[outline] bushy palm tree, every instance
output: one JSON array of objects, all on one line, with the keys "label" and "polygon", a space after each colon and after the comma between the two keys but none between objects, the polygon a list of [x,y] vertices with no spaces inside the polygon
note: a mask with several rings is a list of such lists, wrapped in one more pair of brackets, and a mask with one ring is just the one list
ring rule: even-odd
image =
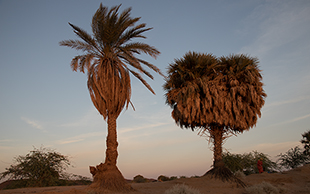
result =
[{"label": "bushy palm tree", "polygon": [[208,172],[214,175],[225,179],[230,177],[231,173],[227,171],[222,160],[222,148],[223,140],[229,132],[236,134],[248,130],[256,124],[257,118],[261,116],[260,110],[264,104],[264,99],[266,95],[263,89],[262,77],[258,65],[258,59],[241,54],[218,58],[210,54],[204,54],[192,52],[187,52],[182,59],[177,59],[168,67],[168,76],[163,87],[166,92],[166,102],[173,109],[172,116],[176,123],[182,128],[198,129],[201,134],[208,133],[214,144],[214,159],[213,168]]},{"label": "bushy palm tree", "polygon": [[74,57],[71,62],[72,71],[79,71],[84,73],[87,69],[88,77],[87,84],[93,104],[107,122],[108,126],[107,145],[105,163],[99,165],[95,168],[91,168],[94,176],[93,188],[97,188],[113,190],[130,190],[131,188],[126,183],[116,165],[118,155],[117,148],[118,144],[117,139],[116,120],[124,107],[128,108],[131,96],[131,85],[130,74],[139,79],[151,92],[155,94],[147,82],[143,79],[142,74],[152,79],[152,75],[141,66],[144,65],[156,72],[162,75],[161,71],[155,66],[144,60],[137,58],[138,54],[144,53],[155,58],[160,53],[156,48],[144,43],[132,41],[135,38],[146,38],[143,33],[152,29],[146,28],[146,24],[137,24],[140,18],[130,18],[131,8],[125,9],[120,15],[118,12],[121,5],[112,7],[110,10],[101,4],[99,8],[93,16],[91,25],[93,36],[92,36],[82,29],[70,23],[69,24],[73,29],[75,34],[82,40],[65,40],[60,42],[60,45],[70,47],[84,52],[83,54]]}]

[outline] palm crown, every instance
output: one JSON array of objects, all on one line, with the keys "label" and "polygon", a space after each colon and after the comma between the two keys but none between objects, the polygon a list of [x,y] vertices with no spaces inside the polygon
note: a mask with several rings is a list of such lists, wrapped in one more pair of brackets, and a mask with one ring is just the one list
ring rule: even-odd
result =
[{"label": "palm crown", "polygon": [[265,92],[262,88],[261,76],[257,64],[257,59],[241,55],[233,55],[226,57],[217,58],[210,54],[202,54],[189,52],[182,59],[178,59],[168,67],[168,78],[163,88],[167,91],[166,96],[166,103],[173,108],[172,116],[180,127],[189,127],[193,129],[196,127],[202,128],[203,130],[212,128],[212,126],[216,126],[235,132],[241,132],[248,129],[256,124],[257,118],[261,115],[260,110],[264,103]]},{"label": "palm crown", "polygon": [[[162,75],[161,71],[155,66],[142,59],[137,58],[136,54],[145,53],[155,58],[160,52],[155,48],[147,44],[139,42],[133,42],[132,39],[137,38],[146,38],[141,34],[153,28],[145,28],[146,24],[142,24],[136,25],[140,18],[130,18],[131,8],[126,9],[120,14],[117,13],[121,5],[113,7],[109,10],[101,5],[93,17],[91,27],[92,27],[93,37],[82,29],[70,23],[68,24],[74,29],[74,33],[82,40],[65,40],[60,42],[60,46],[67,46],[84,52],[84,54],[76,56],[71,60],[71,66],[74,71],[78,70],[84,73],[86,68],[88,75],[88,86],[92,101],[100,113],[105,118],[110,114],[115,115],[119,115],[124,106],[128,107],[130,102],[131,92],[130,73],[140,80],[153,94],[154,92],[147,82],[142,78],[141,73],[153,79],[153,76],[140,65],[142,64]],[[137,68],[138,72],[133,70]]]}]

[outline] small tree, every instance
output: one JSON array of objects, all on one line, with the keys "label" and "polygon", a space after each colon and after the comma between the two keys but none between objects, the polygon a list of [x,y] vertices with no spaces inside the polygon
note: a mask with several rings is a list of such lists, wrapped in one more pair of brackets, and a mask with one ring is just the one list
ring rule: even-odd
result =
[{"label": "small tree", "polygon": [[278,155],[279,159],[278,158],[279,165],[285,168],[289,168],[288,169],[292,168],[292,169],[303,165],[304,164],[310,161],[310,160],[309,156],[304,154],[302,150],[299,146],[295,146],[297,147],[292,148],[289,150],[284,154],[281,153]]},{"label": "small tree", "polygon": [[0,173],[0,180],[6,177],[9,177],[9,179],[17,180],[18,179],[25,179],[27,182],[26,186],[37,186],[41,187],[48,186],[52,186],[56,185],[60,178],[64,178],[65,176],[64,171],[70,166],[70,162],[67,155],[65,156],[59,153],[49,149],[40,147],[40,149],[36,149],[36,148],[25,156],[19,156],[14,159],[14,164],[7,168],[5,172]]},{"label": "small tree", "polygon": [[300,141],[304,146],[304,154],[305,154],[309,156],[310,156],[310,130],[308,130],[308,131],[302,134],[302,138],[303,137],[301,141]]}]

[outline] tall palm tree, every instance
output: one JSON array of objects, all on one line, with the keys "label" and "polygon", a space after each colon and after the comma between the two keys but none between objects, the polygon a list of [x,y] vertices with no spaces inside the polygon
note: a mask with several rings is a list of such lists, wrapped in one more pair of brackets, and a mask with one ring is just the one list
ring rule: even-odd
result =
[{"label": "tall palm tree", "polygon": [[231,178],[231,173],[224,165],[222,158],[222,149],[223,139],[225,139],[227,134],[231,133],[236,134],[248,130],[256,124],[257,118],[261,116],[260,110],[264,104],[264,99],[266,95],[262,87],[263,85],[257,59],[240,54],[217,58],[210,54],[203,54],[192,52],[187,52],[182,59],[177,59],[168,67],[168,76],[163,87],[166,92],[166,102],[173,109],[172,116],[176,123],[182,128],[198,129],[201,134],[208,133],[214,144],[214,159],[213,168],[208,173],[227,180]]},{"label": "tall palm tree", "polygon": [[65,40],[60,42],[60,45],[70,47],[84,52],[83,54],[74,57],[71,62],[72,71],[79,71],[84,73],[87,69],[88,77],[87,84],[93,104],[107,122],[108,126],[108,133],[106,143],[107,144],[105,163],[92,168],[92,173],[94,176],[94,181],[91,187],[96,188],[114,190],[131,190],[130,186],[126,184],[125,180],[116,166],[118,154],[117,149],[118,144],[117,140],[116,121],[124,107],[128,108],[131,96],[131,89],[130,74],[139,79],[151,92],[155,94],[151,87],[142,77],[143,74],[152,79],[154,77],[140,65],[144,65],[161,75],[163,75],[157,67],[144,60],[137,58],[137,55],[144,53],[155,58],[161,53],[156,48],[144,43],[132,41],[135,38],[146,38],[143,33],[153,28],[146,28],[146,23],[137,24],[140,18],[130,18],[131,8],[127,8],[120,15],[118,12],[121,5],[112,7],[110,10],[101,4],[99,8],[93,16],[91,25],[93,36],[92,36],[82,29],[70,23],[69,24],[73,29],[75,34],[82,40]]}]

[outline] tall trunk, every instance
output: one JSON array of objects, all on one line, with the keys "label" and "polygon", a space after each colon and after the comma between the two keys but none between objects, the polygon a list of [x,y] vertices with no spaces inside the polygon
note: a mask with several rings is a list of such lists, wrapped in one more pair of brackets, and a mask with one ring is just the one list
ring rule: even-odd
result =
[{"label": "tall trunk", "polygon": [[117,117],[112,115],[108,115],[108,121],[107,119],[108,127],[108,133],[106,143],[107,146],[105,163],[100,164],[95,167],[90,165],[90,171],[94,178],[93,183],[89,187],[89,192],[94,193],[103,193],[109,191],[120,191],[125,192],[134,190],[126,181],[116,165],[117,161],[118,154],[117,150],[118,144],[117,140],[116,121]]},{"label": "tall trunk", "polygon": [[110,165],[116,166],[118,154],[117,150],[118,144],[117,140],[116,121],[116,117],[112,115],[110,115],[109,114],[107,124],[108,122],[108,133],[106,141],[106,147],[107,145],[106,154],[105,164]]},{"label": "tall trunk", "polygon": [[212,130],[211,135],[214,141],[214,168],[224,166],[224,164],[222,160],[222,152],[223,134],[223,130],[219,127],[215,126]]}]

